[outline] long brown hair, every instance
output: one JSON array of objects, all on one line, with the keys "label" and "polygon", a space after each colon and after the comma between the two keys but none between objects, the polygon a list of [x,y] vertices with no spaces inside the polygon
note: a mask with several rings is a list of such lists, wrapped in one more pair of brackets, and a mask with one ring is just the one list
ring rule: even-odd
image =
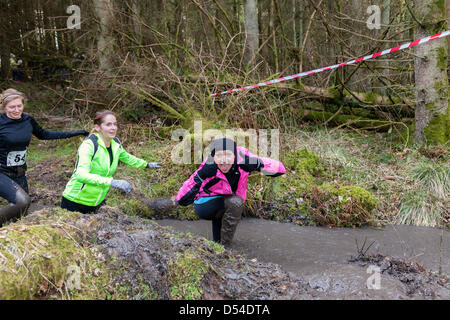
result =
[{"label": "long brown hair", "polygon": [[[106,116],[111,115],[112,115],[117,118],[116,114],[112,111],[108,110],[103,110],[96,112],[94,119],[94,125],[99,125],[99,126],[103,123]],[[95,127],[91,130],[90,134],[92,134],[97,131],[95,131]]]}]

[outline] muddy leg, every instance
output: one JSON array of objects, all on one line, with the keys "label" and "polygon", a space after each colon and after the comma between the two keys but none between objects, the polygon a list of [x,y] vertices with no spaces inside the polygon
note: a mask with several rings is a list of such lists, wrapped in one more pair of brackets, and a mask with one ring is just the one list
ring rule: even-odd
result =
[{"label": "muddy leg", "polygon": [[15,203],[11,203],[8,205],[0,209],[0,227],[6,222],[10,220],[15,221],[22,215],[26,215],[31,202],[29,195],[21,188],[19,186],[16,191],[15,198]]},{"label": "muddy leg", "polygon": [[199,218],[212,221],[212,225],[213,241],[220,242],[221,238],[222,217],[225,211],[224,197],[221,196],[216,198],[211,199],[202,203],[194,203],[194,209],[195,213],[199,216]]},{"label": "muddy leg", "polygon": [[221,242],[225,247],[230,247],[238,224],[239,224],[243,210],[243,199],[239,196],[225,197],[225,207],[226,209],[222,219],[221,238]]},{"label": "muddy leg", "polygon": [[222,221],[225,210],[227,209],[223,208],[217,211],[212,219],[212,227],[213,241],[219,243],[221,242],[221,237]]}]

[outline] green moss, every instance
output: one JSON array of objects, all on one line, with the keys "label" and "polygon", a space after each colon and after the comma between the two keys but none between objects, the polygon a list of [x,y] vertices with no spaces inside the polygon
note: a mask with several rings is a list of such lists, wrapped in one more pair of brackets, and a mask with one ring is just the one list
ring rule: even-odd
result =
[{"label": "green moss", "polygon": [[329,179],[325,166],[325,162],[316,155],[306,149],[301,149],[284,156],[282,161],[288,170],[285,177],[277,180],[275,199],[263,197],[265,188],[274,187],[254,179],[250,185],[255,184],[249,191],[250,197],[249,201],[253,211],[259,211],[254,208],[258,202],[263,202],[269,200],[271,204],[265,212],[266,218],[282,221],[289,220],[299,224],[327,225],[352,227],[372,223],[373,219],[371,212],[377,204],[376,198],[368,191],[361,187],[323,184],[324,180]]},{"label": "green moss", "polygon": [[372,91],[370,91],[365,93],[364,94],[364,102],[365,102],[369,104],[375,104],[377,98],[377,94]]},{"label": "green moss", "polygon": [[444,144],[449,140],[448,131],[448,125],[449,127],[448,118],[448,114],[438,114],[440,113],[434,115],[433,119],[429,122],[427,126],[424,130],[427,144]]},{"label": "green moss", "polygon": [[429,6],[424,6],[420,8],[420,12],[416,13],[422,16],[421,22],[421,26],[425,28],[425,29],[433,34],[436,34],[443,31],[447,30],[447,23],[445,19],[446,17],[446,9],[445,0],[436,0]]},{"label": "green moss", "polygon": [[445,16],[446,14],[446,0],[436,0],[434,4],[436,7],[438,12]]},{"label": "green moss", "polygon": [[358,186],[343,186],[337,185],[325,184],[320,186],[318,190],[330,192],[330,195],[338,197],[338,201],[344,204],[348,203],[350,201],[355,201],[360,204],[361,204],[363,209],[369,212],[373,210],[377,204],[377,200],[375,198],[370,192],[363,188]]},{"label": "green moss", "polygon": [[335,87],[334,86],[329,88],[328,87],[328,92],[332,98],[338,101],[342,99],[343,97],[342,92]]},{"label": "green moss", "polygon": [[313,153],[308,151],[307,149],[303,149],[290,153],[285,157],[284,162],[286,167],[297,172],[301,174],[305,174],[313,176],[322,175],[325,173],[323,166],[321,166],[321,161],[319,157]]},{"label": "green moss", "polygon": [[3,228],[0,235],[0,299],[33,299],[37,298],[74,299],[97,299],[109,295],[113,298],[125,299],[128,297],[117,293],[110,295],[108,289],[112,281],[113,275],[108,266],[97,258],[95,249],[82,246],[77,241],[76,229],[71,227],[66,222],[78,216],[78,214],[59,209],[52,211],[44,210],[40,212],[41,218],[39,225],[31,225],[16,223]]},{"label": "green moss", "polygon": [[437,65],[439,69],[443,72],[447,72],[448,62],[448,57],[447,46],[442,46],[437,48]]},{"label": "green moss", "polygon": [[120,206],[120,209],[126,214],[132,216],[145,216],[150,217],[152,214],[148,207],[140,201],[136,199],[132,198],[131,199],[127,198]]},{"label": "green moss", "polygon": [[441,81],[436,81],[433,86],[433,87],[436,91],[439,97],[443,97],[448,96],[449,92],[449,86],[447,82],[445,83]]},{"label": "green moss", "polygon": [[342,186],[326,184],[317,188],[313,188],[310,194],[308,194],[308,211],[317,225],[341,227],[359,227],[368,224],[374,224],[374,219],[371,213],[377,202],[373,196],[365,189],[355,186]]},{"label": "green moss", "polygon": [[200,299],[203,294],[203,291],[201,287],[201,283],[205,275],[208,270],[208,266],[203,261],[198,251],[191,251],[189,250],[182,253],[178,253],[173,260],[168,263],[168,279],[170,287],[171,298],[177,300],[182,299],[191,300]]},{"label": "green moss", "polygon": [[325,170],[322,165],[319,157],[306,149],[301,149],[286,155],[282,161],[286,167],[292,171],[280,184],[276,184],[277,187],[295,194],[298,198],[302,192],[309,191],[311,187],[321,183],[315,180],[321,178],[319,177],[325,176]]}]

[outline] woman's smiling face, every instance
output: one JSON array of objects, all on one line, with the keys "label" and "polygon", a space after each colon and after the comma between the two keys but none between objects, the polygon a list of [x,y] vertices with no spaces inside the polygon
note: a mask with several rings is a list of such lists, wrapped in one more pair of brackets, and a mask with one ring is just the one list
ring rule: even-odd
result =
[{"label": "woman's smiling face", "polygon": [[17,120],[21,118],[24,108],[23,102],[22,98],[19,97],[7,102],[3,109],[4,109],[5,112],[8,118]]}]

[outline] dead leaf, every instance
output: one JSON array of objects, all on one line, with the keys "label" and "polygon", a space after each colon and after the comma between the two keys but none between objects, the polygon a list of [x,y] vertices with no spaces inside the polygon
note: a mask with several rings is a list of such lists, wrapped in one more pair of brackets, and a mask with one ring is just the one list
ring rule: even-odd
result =
[{"label": "dead leaf", "polygon": [[64,282],[64,280],[62,279],[60,280],[56,283],[56,285],[59,289],[60,288],[63,286]]},{"label": "dead leaf", "polygon": [[29,228],[25,225],[22,225],[17,229],[22,232],[28,231]]},{"label": "dead leaf", "polygon": [[51,257],[51,254],[47,253],[43,253],[41,254],[44,258],[49,259],[51,259],[52,255]]}]

